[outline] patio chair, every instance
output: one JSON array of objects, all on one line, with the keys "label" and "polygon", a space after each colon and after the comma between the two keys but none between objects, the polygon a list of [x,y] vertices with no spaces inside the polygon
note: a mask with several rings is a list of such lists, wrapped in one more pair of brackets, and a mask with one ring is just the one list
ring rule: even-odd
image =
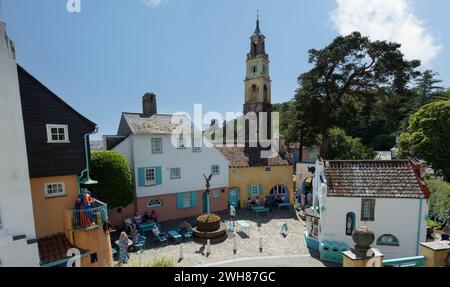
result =
[{"label": "patio chair", "polygon": [[143,251],[144,251],[145,247],[146,239],[148,239],[144,236],[140,236],[138,242],[133,244],[134,249],[136,252]]},{"label": "patio chair", "polygon": [[190,229],[186,231],[187,232],[181,233],[181,234],[185,240],[191,240],[193,235],[193,231]]},{"label": "patio chair", "polygon": [[154,235],[154,241],[158,242],[159,243],[168,243],[168,239],[167,236],[161,235],[161,234],[159,235]]}]

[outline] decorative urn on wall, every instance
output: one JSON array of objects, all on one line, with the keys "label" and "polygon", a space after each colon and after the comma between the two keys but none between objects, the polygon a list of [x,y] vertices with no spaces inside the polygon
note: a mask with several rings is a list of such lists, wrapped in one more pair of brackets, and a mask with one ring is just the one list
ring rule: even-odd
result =
[{"label": "decorative urn on wall", "polygon": [[355,229],[352,234],[352,240],[356,243],[355,248],[351,250],[359,257],[366,257],[368,251],[371,247],[370,246],[374,241],[375,240],[375,236],[372,230],[365,226],[362,226]]}]

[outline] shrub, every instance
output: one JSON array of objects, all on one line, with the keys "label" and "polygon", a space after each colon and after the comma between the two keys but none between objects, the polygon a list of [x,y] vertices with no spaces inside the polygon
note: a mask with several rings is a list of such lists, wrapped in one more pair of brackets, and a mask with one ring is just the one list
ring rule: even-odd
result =
[{"label": "shrub", "polygon": [[98,181],[98,184],[92,186],[92,191],[95,198],[107,203],[109,208],[125,207],[134,201],[134,194],[132,186],[132,174],[131,169],[127,160],[124,156],[114,151],[98,151],[92,153],[91,159],[92,163],[92,177]]},{"label": "shrub", "polygon": [[446,182],[436,179],[431,179],[426,181],[427,186],[430,190],[431,195],[429,201],[429,207],[431,212],[435,215],[437,215],[443,218],[449,217],[447,213],[450,208],[450,184]]},{"label": "shrub", "polygon": [[221,219],[218,215],[214,214],[212,214],[209,216],[206,214],[200,215],[197,219],[198,222],[207,223],[214,223],[220,221]]},{"label": "shrub", "polygon": [[329,160],[372,160],[376,156],[376,152],[373,149],[362,144],[360,139],[351,137],[347,135],[343,129],[335,128],[330,130],[330,139]]}]

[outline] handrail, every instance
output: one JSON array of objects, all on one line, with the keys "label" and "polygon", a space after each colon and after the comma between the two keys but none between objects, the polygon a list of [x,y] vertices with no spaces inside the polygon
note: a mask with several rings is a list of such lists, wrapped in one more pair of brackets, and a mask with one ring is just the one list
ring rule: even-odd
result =
[{"label": "handrail", "polygon": [[425,258],[424,256],[417,256],[413,257],[410,257],[397,259],[383,260],[383,266],[385,267],[389,266],[390,267],[422,267],[424,266]]}]

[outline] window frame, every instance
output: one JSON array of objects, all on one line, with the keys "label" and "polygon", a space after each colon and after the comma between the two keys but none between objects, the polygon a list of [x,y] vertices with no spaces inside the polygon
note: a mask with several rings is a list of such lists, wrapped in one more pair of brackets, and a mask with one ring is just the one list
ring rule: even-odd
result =
[{"label": "window frame", "polygon": [[217,199],[220,198],[220,192],[222,191],[218,190],[214,190],[213,193],[213,198]]},{"label": "window frame", "polygon": [[[211,174],[216,175],[220,175],[220,165],[212,165],[211,168]],[[217,168],[217,172],[214,172],[214,169]]]},{"label": "window frame", "polygon": [[183,134],[180,134],[178,138],[177,147],[177,149],[186,149],[186,139],[185,139]]},{"label": "window frame", "polygon": [[[162,154],[163,152],[163,139],[161,138],[152,138],[151,141],[151,148],[152,154]],[[156,145],[156,142],[160,142],[160,149],[159,151],[155,149]]]},{"label": "window frame", "polygon": [[[400,243],[398,239],[395,235],[391,234],[384,234],[380,236],[379,236],[376,241],[376,245],[383,246],[389,246],[396,247],[400,247]],[[393,239],[392,241],[388,242],[383,242],[381,239],[384,237],[389,237]]]},{"label": "window frame", "polygon": [[192,141],[193,145],[192,143],[192,151],[195,152],[201,152],[202,149],[201,144],[198,146],[196,146],[196,144],[197,140],[200,144],[202,140],[201,138],[196,138],[194,137]]},{"label": "window frame", "polygon": [[[182,193],[183,198],[182,199],[182,207],[183,209],[187,209],[192,207],[192,202],[191,193],[189,192],[184,192],[186,193]],[[187,206],[186,204],[186,200],[188,200],[189,204]]]},{"label": "window frame", "polygon": [[[375,221],[375,210],[376,200],[372,198],[362,198],[361,201],[361,213],[360,220],[364,222]],[[367,212],[366,208],[370,209]],[[368,215],[365,214],[368,212]]]},{"label": "window frame", "polygon": [[[60,124],[46,124],[47,139],[47,143],[52,144],[59,144],[70,143],[69,136],[68,125]],[[53,140],[52,138],[53,132],[52,134],[52,129],[58,129],[58,131],[57,135],[59,136],[59,129],[63,129],[64,131],[64,140]]]},{"label": "window frame", "polygon": [[[163,201],[159,198],[153,198],[149,200],[147,204],[147,208],[155,208],[162,207],[163,205]],[[157,205],[151,205],[149,204],[153,201],[157,201],[160,203]]]},{"label": "window frame", "polygon": [[[170,178],[173,179],[180,179],[181,177],[181,168],[170,168]],[[173,170],[174,171],[177,170],[178,170],[178,176],[174,176],[173,174]]]},{"label": "window frame", "polygon": [[[44,192],[45,198],[49,198],[62,197],[67,195],[65,184],[64,182],[50,182],[44,184]],[[59,189],[59,185],[61,185],[62,191],[62,192],[55,193],[49,194],[48,189],[49,186],[57,186],[57,189]]]},{"label": "window frame", "polygon": [[[251,195],[254,196],[258,196],[259,194],[259,186],[257,185],[251,185]],[[256,194],[255,191],[255,187],[256,189]]]},{"label": "window frame", "polygon": [[[156,168],[145,168],[144,171],[144,175],[145,185],[148,186],[152,186],[156,185]],[[149,170],[153,170],[153,180],[152,182],[148,181],[147,172],[147,171],[151,171]]]}]

